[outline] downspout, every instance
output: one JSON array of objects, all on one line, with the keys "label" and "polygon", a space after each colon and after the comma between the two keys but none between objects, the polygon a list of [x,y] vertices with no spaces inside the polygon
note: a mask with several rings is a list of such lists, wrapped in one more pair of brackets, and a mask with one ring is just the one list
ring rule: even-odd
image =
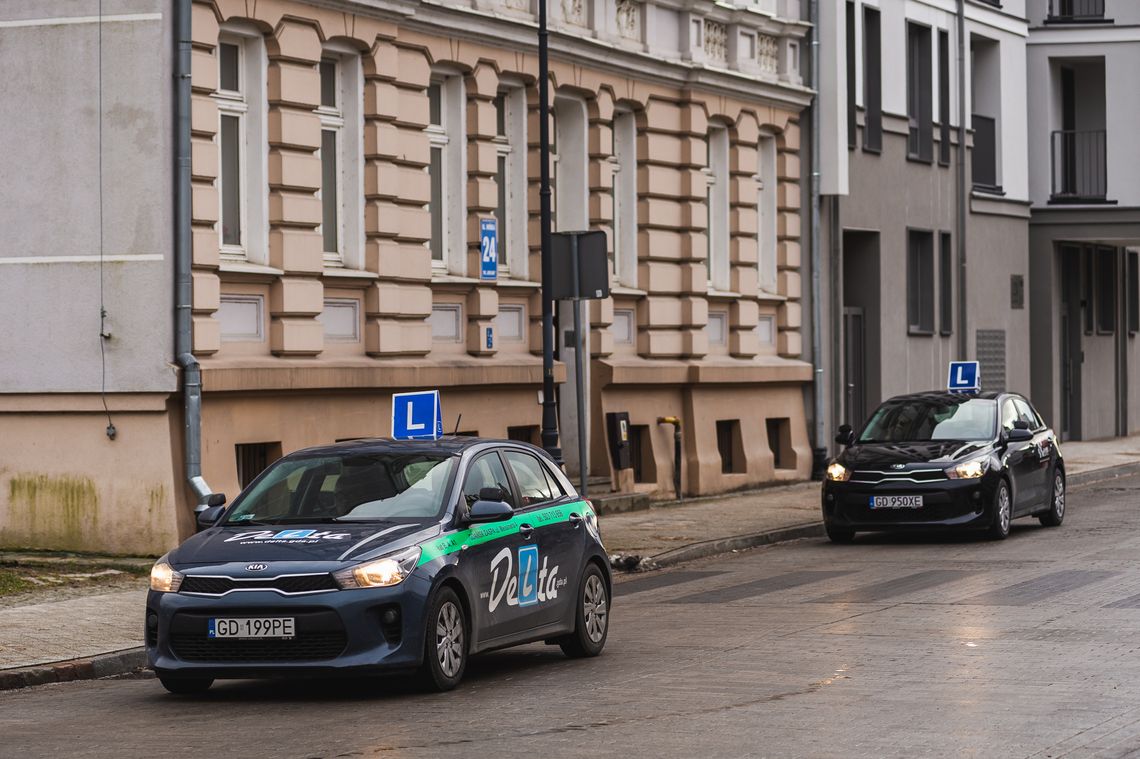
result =
[{"label": "downspout", "polygon": [[811,287],[813,387],[812,391],[813,409],[813,460],[812,479],[822,479],[823,468],[827,454],[824,427],[824,376],[822,350],[821,255],[819,236],[820,228],[820,97],[819,0],[811,0],[809,8],[809,20],[812,27],[811,52],[811,77],[814,93],[811,109],[811,134],[810,235]]},{"label": "downspout", "polygon": [[181,369],[182,391],[184,406],[184,445],[185,477],[196,498],[196,513],[204,510],[211,490],[201,474],[201,369],[192,352],[191,213],[191,0],[175,0],[175,36],[177,48],[175,76],[176,83],[174,109],[176,129],[175,233],[175,355]]},{"label": "downspout", "polygon": [[965,361],[968,357],[969,345],[967,330],[967,269],[966,216],[968,205],[968,189],[966,177],[966,112],[967,108],[966,91],[965,0],[957,0],[958,72],[958,115],[957,216],[956,221],[957,251],[959,263],[958,302],[958,358]]}]

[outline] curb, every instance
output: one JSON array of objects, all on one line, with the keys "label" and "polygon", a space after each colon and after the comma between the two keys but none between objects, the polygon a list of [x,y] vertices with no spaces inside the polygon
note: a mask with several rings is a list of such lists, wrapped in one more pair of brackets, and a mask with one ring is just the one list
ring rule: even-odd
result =
[{"label": "curb", "polygon": [[0,691],[11,690],[44,684],[96,679],[125,674],[141,669],[147,665],[146,651],[140,647],[103,654],[88,658],[71,660],[16,669],[0,670]]},{"label": "curb", "polygon": [[1067,485],[1075,487],[1081,487],[1132,475],[1140,474],[1140,462],[1100,468],[1072,474],[1067,476]]}]

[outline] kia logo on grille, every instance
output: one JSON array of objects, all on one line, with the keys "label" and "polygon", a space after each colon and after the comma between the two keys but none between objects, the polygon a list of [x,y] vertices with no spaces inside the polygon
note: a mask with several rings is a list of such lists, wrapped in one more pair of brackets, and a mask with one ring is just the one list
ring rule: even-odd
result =
[{"label": "kia logo on grille", "polygon": [[896,464],[892,464],[892,469],[899,470],[901,470],[905,468],[905,464],[898,463]]},{"label": "kia logo on grille", "polygon": [[268,565],[263,563],[254,563],[247,566],[246,569],[249,571],[261,571],[267,569]]}]

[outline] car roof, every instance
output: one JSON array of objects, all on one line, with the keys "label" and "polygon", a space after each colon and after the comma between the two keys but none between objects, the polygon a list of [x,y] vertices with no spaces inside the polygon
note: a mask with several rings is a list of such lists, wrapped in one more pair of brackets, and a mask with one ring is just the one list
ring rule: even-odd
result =
[{"label": "car roof", "polygon": [[992,391],[976,393],[961,393],[945,391],[925,391],[900,395],[889,398],[886,402],[915,401],[944,401],[963,402],[970,399],[977,399],[996,400],[1003,396],[1009,395],[1022,396],[1006,391]]},{"label": "car roof", "polygon": [[466,436],[445,436],[436,440],[400,440],[389,438],[366,438],[347,440],[331,444],[310,447],[292,452],[288,457],[303,457],[329,455],[375,454],[381,453],[418,454],[461,455],[470,449],[491,444],[519,447],[541,455],[547,456],[543,450],[528,443],[518,441]]}]

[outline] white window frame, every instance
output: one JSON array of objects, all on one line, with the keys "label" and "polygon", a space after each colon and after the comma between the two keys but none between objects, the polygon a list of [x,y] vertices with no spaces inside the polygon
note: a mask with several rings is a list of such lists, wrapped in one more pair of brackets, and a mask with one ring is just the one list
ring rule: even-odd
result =
[{"label": "white window frame", "polygon": [[527,108],[526,92],[522,84],[511,80],[500,81],[498,93],[504,110],[503,117],[504,133],[496,135],[494,139],[497,154],[496,175],[498,182],[498,159],[505,159],[505,219],[500,219],[498,231],[500,246],[500,254],[498,266],[499,276],[526,279],[528,271],[527,196],[528,192],[527,159],[527,134],[526,130]]},{"label": "white window frame", "polygon": [[707,272],[709,290],[727,292],[730,286],[729,257],[730,232],[729,157],[729,132],[727,126],[719,124],[710,124],[706,140],[707,151],[706,182],[708,187]]},{"label": "white window frame", "polygon": [[[466,126],[465,89],[462,75],[450,69],[438,69],[433,72],[431,86],[438,86],[440,94],[440,125],[429,124],[424,131],[428,134],[431,150],[441,150],[441,175],[438,179],[441,189],[441,208],[433,209],[430,199],[427,207],[429,213],[441,215],[441,259],[432,258],[432,270],[438,274],[465,275],[466,255],[465,222],[466,218]],[[431,250],[434,243],[430,238],[426,246]],[[437,182],[437,177],[429,177],[432,183]],[[431,175],[430,162],[427,171]]]},{"label": "white window frame", "polygon": [[758,155],[759,173],[755,176],[758,186],[758,226],[757,247],[759,271],[758,276],[760,288],[767,292],[776,292],[778,285],[778,186],[777,168],[778,154],[776,139],[773,134],[762,131],[757,147]]},{"label": "white window frame", "polygon": [[[321,122],[322,144],[324,131],[335,132],[336,147],[336,207],[337,241],[336,250],[323,250],[325,266],[362,269],[364,265],[363,155],[363,72],[360,56],[351,47],[329,44],[324,47],[322,60],[334,64],[336,102],[334,106],[320,106],[315,110]],[[322,225],[317,229],[322,235],[323,248],[323,185],[316,195],[322,202]],[[323,147],[317,150],[317,157],[322,160],[322,186],[323,182]]]},{"label": "white window frame", "polygon": [[[342,342],[351,343],[360,341],[360,319],[361,301],[356,298],[333,297],[324,299],[322,312],[316,317],[317,321],[321,322],[324,330],[325,339],[331,342]],[[329,312],[335,309],[344,309],[351,312],[352,328],[350,333],[331,333],[326,322]]]},{"label": "white window frame", "polygon": [[614,241],[614,274],[619,284],[630,287],[637,287],[638,242],[637,133],[636,115],[632,110],[623,108],[615,111],[613,123],[614,168],[613,191]]},{"label": "white window frame", "polygon": [[[218,113],[217,130],[215,141],[218,147],[218,176],[215,184],[219,198],[217,228],[220,257],[223,262],[245,262],[263,264],[268,262],[268,140],[266,128],[268,117],[265,76],[267,59],[263,38],[259,31],[242,25],[222,25],[218,43],[235,45],[238,50],[239,91],[217,90],[212,94]],[[223,236],[223,217],[225,205],[223,194],[222,121],[226,117],[238,118],[240,178],[238,183],[240,196],[239,211],[239,244],[225,244]],[[220,54],[216,54],[216,63],[220,68]]]}]

